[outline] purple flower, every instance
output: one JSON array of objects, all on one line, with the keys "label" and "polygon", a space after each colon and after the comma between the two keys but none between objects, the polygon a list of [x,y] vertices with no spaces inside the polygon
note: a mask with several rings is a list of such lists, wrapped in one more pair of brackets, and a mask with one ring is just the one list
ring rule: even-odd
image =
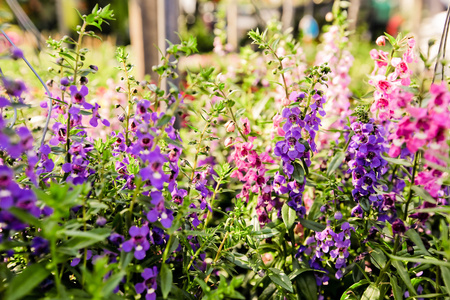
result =
[{"label": "purple flower", "polygon": [[[80,263],[81,259],[82,258],[77,257],[73,259],[70,265],[73,267],[77,266]],[[91,250],[87,250],[86,253],[86,260],[90,260],[92,256],[92,252]],[[83,254],[81,255],[84,255],[84,252],[82,252]]]},{"label": "purple flower", "polygon": [[406,231],[406,227],[404,223],[401,219],[396,219],[392,224],[392,228],[394,235],[400,234],[404,234]]},{"label": "purple flower", "polygon": [[102,120],[101,117],[98,111],[100,107],[96,102],[95,105],[92,109],[92,117],[89,122],[91,126],[96,127],[98,126],[98,120],[101,120],[102,123],[106,126],[110,126],[109,120],[105,119]]},{"label": "purple flower", "polygon": [[38,256],[48,253],[49,249],[49,244],[47,240],[41,237],[37,236],[38,237],[34,237],[31,243],[31,251],[32,251],[34,255]]},{"label": "purple flower", "polygon": [[183,189],[179,189],[175,188],[174,189],[171,194],[172,196],[173,202],[180,205],[183,203],[183,198],[187,196],[187,191]]},{"label": "purple flower", "polygon": [[145,299],[148,300],[155,300],[156,298],[156,289],[157,287],[156,278],[158,274],[158,270],[156,266],[152,267],[154,268],[145,268],[141,275],[144,278],[144,282],[136,284],[135,287],[136,293],[141,294],[145,291],[147,292],[146,295]]},{"label": "purple flower", "polygon": [[20,49],[16,47],[11,47],[10,50],[10,54],[12,59],[14,60],[23,59],[24,55],[23,57],[23,51]]},{"label": "purple flower", "polygon": [[101,227],[103,227],[106,223],[107,222],[106,218],[105,218],[101,216],[99,216],[96,221],[96,225],[97,225]]},{"label": "purple flower", "polygon": [[14,174],[12,170],[6,166],[2,165],[0,165],[0,188],[6,188],[12,182]]},{"label": "purple flower", "polygon": [[140,260],[144,259],[146,255],[146,251],[150,248],[150,244],[147,238],[148,232],[149,234],[149,229],[147,225],[143,225],[142,227],[132,226],[129,231],[131,239],[127,241],[122,244],[122,248],[125,252],[129,252],[135,249],[134,255],[136,259]]},{"label": "purple flower", "polygon": [[78,89],[75,85],[71,85],[69,89],[71,96],[72,103],[78,104],[80,105],[84,103],[85,101],[85,96],[87,96],[89,92],[88,88],[86,86],[82,86],[79,91]]},{"label": "purple flower", "polygon": [[63,77],[62,79],[61,77],[60,84],[63,86],[68,86],[70,83],[69,79],[67,77]]},{"label": "purple flower", "polygon": [[3,108],[10,105],[11,104],[9,100],[6,98],[2,96],[0,96],[0,108]]},{"label": "purple flower", "polygon": [[110,241],[114,244],[118,246],[122,244],[124,240],[124,237],[121,235],[117,233],[112,233],[109,238]]},{"label": "purple flower", "polygon": [[25,85],[23,81],[16,79],[18,80],[14,80],[4,77],[3,78],[3,83],[5,90],[7,94],[14,97],[21,98],[22,94],[23,93],[27,90]]}]

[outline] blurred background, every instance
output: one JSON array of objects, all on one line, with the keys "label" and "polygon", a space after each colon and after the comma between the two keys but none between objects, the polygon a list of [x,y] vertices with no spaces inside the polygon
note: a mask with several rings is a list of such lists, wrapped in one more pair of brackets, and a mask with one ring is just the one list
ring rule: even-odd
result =
[{"label": "blurred background", "polygon": [[[164,49],[167,40],[175,42],[190,35],[197,37],[199,53],[203,54],[199,63],[207,60],[208,54],[216,54],[237,52],[243,46],[250,43],[246,35],[248,30],[256,28],[264,29],[270,20],[275,19],[280,20],[284,29],[292,28],[294,36],[301,40],[306,53],[311,52],[320,40],[321,29],[329,20],[334,0],[128,0],[3,0],[0,3],[0,24],[9,23],[8,32],[17,42],[26,44],[38,52],[46,48],[45,41],[48,37],[58,38],[67,35],[75,36],[75,28],[79,21],[77,10],[82,14],[89,12],[97,3],[100,7],[110,4],[115,13],[115,19],[99,33],[105,43],[112,46],[121,45],[130,45],[137,69],[137,75],[151,74],[151,66],[159,63],[161,54],[157,48]],[[370,45],[381,33],[386,32],[394,36],[400,31],[412,33],[416,36],[422,49],[426,48],[431,37],[438,40],[443,28],[448,1],[440,0],[350,0],[347,11],[353,38],[358,41],[357,47],[365,48],[364,43]],[[88,41],[88,47],[100,47],[100,42],[93,39]],[[0,53],[6,46],[6,41],[0,37]]]}]

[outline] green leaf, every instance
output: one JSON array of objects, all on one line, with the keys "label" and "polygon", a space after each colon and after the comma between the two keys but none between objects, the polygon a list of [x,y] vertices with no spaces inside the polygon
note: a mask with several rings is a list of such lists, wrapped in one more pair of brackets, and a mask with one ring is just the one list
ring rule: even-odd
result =
[{"label": "green leaf", "polygon": [[102,296],[106,299],[113,293],[114,289],[119,285],[122,279],[126,274],[126,272],[124,271],[122,271],[109,277],[105,284],[102,288]]},{"label": "green leaf", "polygon": [[299,219],[300,223],[305,227],[311,230],[318,232],[323,231],[326,227],[325,225],[318,223],[314,221],[303,219]]},{"label": "green leaf", "polygon": [[316,271],[318,270],[309,269],[305,268],[303,269],[297,269],[292,272],[288,275],[290,279],[291,280],[295,279],[297,276],[305,272],[310,271]]},{"label": "green leaf", "polygon": [[430,264],[448,267],[450,267],[450,262],[442,261],[444,260],[430,259],[424,259],[412,257],[402,257],[393,255],[389,255],[389,257],[395,260],[405,261],[418,263],[425,264]]},{"label": "green leaf", "polygon": [[415,186],[415,185],[411,187],[414,192],[420,197],[426,201],[431,203],[436,204],[436,200],[424,189],[418,186]]},{"label": "green leaf", "polygon": [[156,125],[158,127],[160,127],[166,124],[171,120],[172,116],[168,115],[162,115],[164,116],[160,119],[158,121]]},{"label": "green leaf", "polygon": [[22,221],[26,223],[34,226],[39,228],[40,226],[41,228],[41,224],[40,220],[35,217],[28,212],[19,208],[15,207],[10,207],[9,210],[12,214]]},{"label": "green leaf", "polygon": [[377,268],[381,270],[386,264],[386,257],[381,249],[375,248],[370,253],[370,258],[372,262]]},{"label": "green leaf", "polygon": [[394,46],[397,44],[396,39],[392,36],[385,32],[384,35],[385,33],[385,35],[388,39],[391,45]]},{"label": "green leaf", "polygon": [[178,141],[171,139],[167,137],[164,137],[163,139],[166,143],[174,145],[182,149],[183,147],[183,145]]},{"label": "green leaf", "polygon": [[415,230],[416,229],[410,228],[406,233],[406,234],[415,245],[424,252],[431,256],[431,255],[426,248],[423,243],[422,240],[419,235]]},{"label": "green leaf", "polygon": [[289,230],[293,225],[296,219],[296,211],[290,207],[285,203],[284,204],[282,208],[282,215],[283,221],[285,225],[287,230]]},{"label": "green leaf", "polygon": [[64,233],[67,237],[73,237],[63,245],[70,248],[79,249],[84,248],[93,244],[106,240],[111,232],[109,229],[103,228],[98,228],[88,231],[66,230],[65,229]]},{"label": "green leaf", "polygon": [[294,170],[292,175],[295,180],[301,185],[305,184],[304,183],[304,177],[305,173],[303,167],[298,163],[294,162],[293,164]]},{"label": "green leaf", "polygon": [[398,283],[396,276],[394,276],[388,273],[388,274],[390,278],[391,287],[393,292],[394,298],[396,300],[402,300],[403,298],[403,292]]},{"label": "green leaf", "polygon": [[388,162],[393,164],[400,165],[407,167],[411,167],[412,166],[411,162],[408,161],[404,159],[393,158],[386,156],[382,156],[382,158]]},{"label": "green leaf", "polygon": [[270,268],[269,276],[272,281],[273,282],[278,285],[292,293],[293,291],[293,287],[291,282],[288,276],[283,272],[275,268]]},{"label": "green leaf", "polygon": [[362,296],[361,300],[370,300],[379,299],[381,293],[379,288],[378,287],[378,286],[373,283],[369,285]]},{"label": "green leaf", "polygon": [[401,262],[397,260],[393,260],[392,263],[393,266],[397,269],[398,273],[398,274],[407,287],[411,295],[416,295],[416,292],[411,282],[410,277],[402,262]]},{"label": "green leaf", "polygon": [[308,272],[303,275],[298,277],[297,278],[296,280],[300,288],[301,293],[304,295],[307,300],[316,300],[318,299],[317,286],[315,278],[313,272]]},{"label": "green leaf", "polygon": [[340,151],[335,154],[335,155],[328,166],[327,175],[328,177],[341,165],[345,158],[345,152]]},{"label": "green leaf", "polygon": [[359,287],[364,285],[369,284],[369,283],[370,282],[365,279],[355,283],[348,288],[347,289],[342,295],[340,299],[341,300],[345,300],[349,296],[350,292]]},{"label": "green leaf", "polygon": [[161,281],[161,289],[164,300],[165,298],[166,300],[170,292],[172,286],[173,278],[172,270],[170,268],[167,264],[163,263],[161,267],[160,277]]},{"label": "green leaf", "polygon": [[9,285],[4,299],[7,300],[13,300],[22,298],[30,292],[44,280],[51,273],[45,268],[45,264],[46,263],[42,262],[37,264],[32,264],[26,267],[23,272],[14,278]]},{"label": "green leaf", "polygon": [[450,268],[442,266],[440,266],[442,277],[443,280],[446,288],[447,289],[447,293],[450,293]]}]

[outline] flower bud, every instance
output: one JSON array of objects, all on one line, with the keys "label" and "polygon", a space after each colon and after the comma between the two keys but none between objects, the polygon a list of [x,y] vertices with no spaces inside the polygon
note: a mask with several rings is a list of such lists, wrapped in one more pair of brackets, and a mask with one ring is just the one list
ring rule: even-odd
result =
[{"label": "flower bud", "polygon": [[287,106],[291,104],[291,100],[287,99],[289,98],[284,98],[282,101],[282,105],[285,106]]},{"label": "flower bud", "polygon": [[124,122],[125,116],[124,114],[120,114],[119,116],[118,114],[118,119],[120,122]]},{"label": "flower bud", "polygon": [[234,132],[235,128],[235,126],[234,122],[230,120],[231,121],[228,121],[225,125],[226,131],[229,132]]},{"label": "flower bud", "polygon": [[385,36],[379,36],[376,40],[376,44],[379,46],[385,46]]},{"label": "flower bud", "polygon": [[341,212],[337,211],[339,212],[337,212],[334,214],[334,218],[339,221],[340,220],[341,220],[343,216]]},{"label": "flower bud", "polygon": [[60,84],[64,86],[68,86],[70,83],[69,79],[67,77],[63,77],[62,79],[61,77]]},{"label": "flower bud", "polygon": [[101,227],[102,227],[106,224],[107,220],[104,217],[100,216],[99,216],[96,221],[96,224]]},{"label": "flower bud", "polygon": [[81,85],[85,85],[89,82],[88,81],[87,77],[83,76],[80,78],[80,83]]},{"label": "flower bud", "polygon": [[95,72],[99,71],[98,70],[98,67],[95,65],[90,65],[89,68]]},{"label": "flower bud", "polygon": [[10,50],[11,57],[13,60],[17,60],[23,58],[23,54],[22,50],[16,47],[12,47]]},{"label": "flower bud", "polygon": [[227,138],[226,138],[224,143],[225,147],[228,147],[233,144],[233,138],[229,137]]}]

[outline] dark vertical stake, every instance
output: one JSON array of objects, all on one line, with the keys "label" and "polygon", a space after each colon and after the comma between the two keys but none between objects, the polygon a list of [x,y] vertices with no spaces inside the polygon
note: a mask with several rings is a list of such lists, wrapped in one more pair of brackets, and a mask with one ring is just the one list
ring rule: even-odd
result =
[{"label": "dark vertical stake", "polygon": [[158,17],[164,18],[164,16],[158,16],[158,1],[154,0],[129,0],[129,19],[131,43],[133,48],[133,55],[135,58],[136,72],[137,78],[142,79],[145,74],[150,74],[151,78],[153,81],[157,80],[157,74],[152,71],[152,66],[159,64],[159,52],[157,48],[158,44]]}]

